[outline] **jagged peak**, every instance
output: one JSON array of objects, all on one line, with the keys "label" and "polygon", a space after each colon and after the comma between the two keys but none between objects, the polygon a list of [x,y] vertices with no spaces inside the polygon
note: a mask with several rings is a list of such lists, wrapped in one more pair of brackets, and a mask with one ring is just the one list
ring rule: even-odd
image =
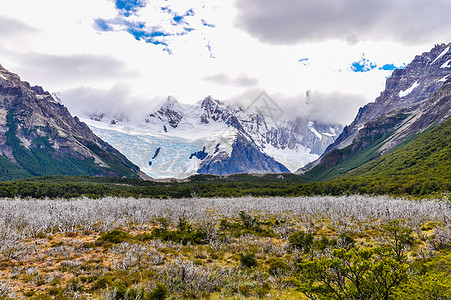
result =
[{"label": "jagged peak", "polygon": [[158,114],[164,114],[168,111],[172,111],[181,113],[183,110],[182,104],[175,98],[172,96],[168,96],[167,98],[158,104],[157,104],[153,107],[148,115],[149,116],[151,116],[157,113]]},{"label": "jagged peak", "polygon": [[198,105],[199,103],[201,107],[209,107],[217,105],[222,106],[224,105],[224,103],[216,99],[215,99],[210,95],[208,96],[202,100],[198,101]]}]

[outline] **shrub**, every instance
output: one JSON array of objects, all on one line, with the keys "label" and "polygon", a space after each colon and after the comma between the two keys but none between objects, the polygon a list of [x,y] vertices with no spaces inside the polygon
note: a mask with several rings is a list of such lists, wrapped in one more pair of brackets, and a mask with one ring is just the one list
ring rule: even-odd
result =
[{"label": "shrub", "polygon": [[115,229],[107,233],[101,234],[101,235],[98,239],[98,241],[102,244],[106,244],[110,243],[113,244],[117,244],[123,242],[128,241],[132,239],[132,237],[130,234],[119,229]]},{"label": "shrub", "polygon": [[248,268],[254,267],[258,265],[258,261],[255,258],[255,254],[253,253],[248,253],[244,254],[240,253],[240,262],[243,267]]},{"label": "shrub", "polygon": [[289,241],[291,246],[297,249],[302,250],[306,253],[310,251],[311,248],[313,243],[314,237],[313,235],[309,233],[305,233],[304,231],[300,231],[294,233],[289,236]]},{"label": "shrub", "polygon": [[268,261],[269,264],[268,271],[271,275],[276,276],[280,275],[280,274],[289,269],[289,267],[283,260],[275,258],[273,258],[269,260]]},{"label": "shrub", "polygon": [[152,300],[161,300],[166,299],[168,292],[168,290],[166,286],[162,284],[158,283],[154,289],[150,292],[147,298],[147,299]]},{"label": "shrub", "polygon": [[240,211],[239,214],[240,217],[244,227],[247,229],[250,229],[256,226],[257,222],[256,218],[254,218],[250,215],[243,211]]}]

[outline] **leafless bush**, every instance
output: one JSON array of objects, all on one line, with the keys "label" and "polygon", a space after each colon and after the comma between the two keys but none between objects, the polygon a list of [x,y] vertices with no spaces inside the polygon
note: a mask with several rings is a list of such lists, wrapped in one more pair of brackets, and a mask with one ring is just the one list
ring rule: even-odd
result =
[{"label": "leafless bush", "polygon": [[186,293],[191,296],[197,296],[204,292],[210,293],[220,289],[223,285],[226,278],[227,272],[219,268],[215,269],[211,266],[196,266],[192,261],[185,261],[181,258],[176,259],[159,272],[164,279],[165,285],[172,291]]},{"label": "leafless bush", "polygon": [[[173,226],[176,221],[183,217],[206,230],[211,247],[216,247],[217,235],[216,226],[221,218],[236,218],[243,211],[262,220],[277,216],[277,218],[297,220],[306,231],[314,230],[313,226],[321,219],[330,219],[340,232],[351,230],[360,230],[357,224],[365,222],[374,224],[383,223],[396,219],[406,220],[412,229],[430,220],[438,221],[446,225],[450,225],[451,206],[450,202],[429,200],[417,201],[390,198],[385,196],[376,197],[358,196],[343,196],[339,197],[255,198],[249,197],[225,199],[140,199],[108,197],[101,199],[92,199],[80,198],[73,200],[0,199],[0,234],[7,231],[7,227],[21,235],[37,238],[39,233],[78,232],[83,230],[108,231],[120,226],[127,230],[133,227],[146,228],[160,217],[167,218]],[[289,228],[280,225],[276,230],[284,239],[289,233]]]},{"label": "leafless bush", "polygon": [[451,226],[447,226],[445,227],[436,227],[434,233],[432,237],[431,244],[432,248],[436,250],[444,249],[451,246]]},{"label": "leafless bush", "polygon": [[114,287],[110,289],[107,285],[107,287],[104,292],[101,293],[101,299],[108,300],[116,300],[117,298],[117,287]]},{"label": "leafless bush", "polygon": [[286,240],[287,240],[290,235],[294,232],[295,232],[294,228],[288,224],[284,223],[274,227],[274,231],[278,234],[281,239]]},{"label": "leafless bush", "polygon": [[14,293],[12,293],[9,282],[4,282],[0,281],[0,299],[5,300],[10,299],[14,299]]},{"label": "leafless bush", "polygon": [[141,266],[143,260],[145,260],[148,255],[149,249],[147,246],[139,244],[131,243],[122,243],[116,246],[111,250],[119,258],[114,261],[114,267],[119,270],[124,271],[130,271]]}]

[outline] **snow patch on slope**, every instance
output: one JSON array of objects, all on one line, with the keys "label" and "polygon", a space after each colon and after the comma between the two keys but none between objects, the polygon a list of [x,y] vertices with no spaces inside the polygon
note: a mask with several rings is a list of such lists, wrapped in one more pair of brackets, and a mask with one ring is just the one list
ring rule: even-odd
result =
[{"label": "snow patch on slope", "polygon": [[407,89],[403,91],[400,91],[398,95],[399,95],[400,99],[401,98],[408,96],[415,88],[419,86],[419,83],[416,81],[412,86]]},{"label": "snow patch on slope", "polygon": [[442,57],[446,54],[447,54],[450,48],[449,45],[443,52],[442,50],[442,54],[441,52],[439,56],[437,56],[437,57],[431,64],[431,65],[433,64]]},{"label": "snow patch on slope", "polygon": [[442,78],[436,81],[439,82],[445,82],[449,76],[450,75],[447,75]]},{"label": "snow patch on slope", "polygon": [[450,68],[451,66],[450,62],[451,64],[451,59],[447,61],[439,68]]},{"label": "snow patch on slope", "polygon": [[322,135],[313,127],[314,123],[311,121],[309,122],[308,123],[308,127],[318,138],[319,139],[321,140],[322,139]]},{"label": "snow patch on slope", "polygon": [[5,79],[3,80],[8,80],[8,78],[7,78],[2,74],[0,72],[0,78]]}]

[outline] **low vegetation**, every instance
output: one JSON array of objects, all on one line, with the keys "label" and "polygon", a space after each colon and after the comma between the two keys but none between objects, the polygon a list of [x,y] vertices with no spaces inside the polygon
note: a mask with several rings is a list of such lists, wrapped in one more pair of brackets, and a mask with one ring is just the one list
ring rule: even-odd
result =
[{"label": "low vegetation", "polygon": [[0,299],[236,299],[240,298],[297,299],[451,299],[451,203],[443,200],[406,200],[387,197],[342,196],[338,197],[261,198],[235,198],[142,199],[109,197],[97,199],[79,198],[68,200],[0,199]]}]

